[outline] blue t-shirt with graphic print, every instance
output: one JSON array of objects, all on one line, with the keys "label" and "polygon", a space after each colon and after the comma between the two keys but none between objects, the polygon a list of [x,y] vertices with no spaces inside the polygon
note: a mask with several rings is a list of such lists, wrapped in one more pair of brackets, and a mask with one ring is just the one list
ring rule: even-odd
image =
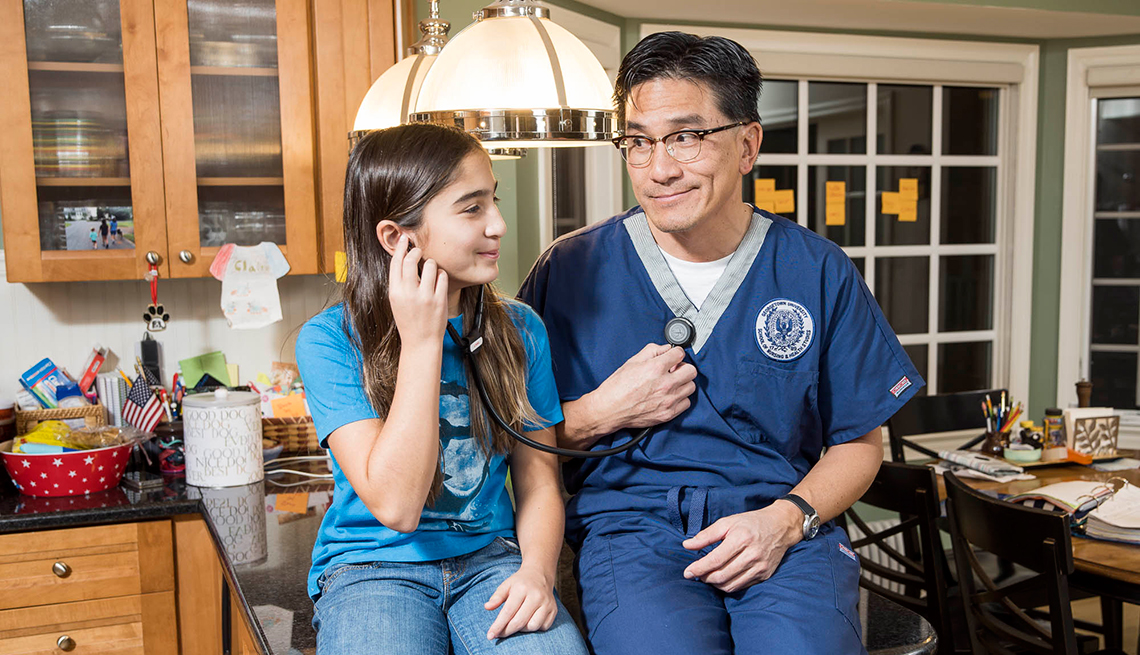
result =
[{"label": "blue t-shirt with graphic print", "polygon": [[[349,484],[334,456],[331,461],[335,485],[333,501],[323,520],[313,550],[307,591],[314,600],[320,595],[318,581],[325,570],[344,564],[381,561],[414,562],[437,560],[471,553],[491,543],[496,536],[514,537],[513,508],[506,489],[507,462],[502,455],[486,456],[470,432],[469,405],[465,368],[459,347],[448,337],[444,338],[441,374],[440,407],[440,435],[444,477],[442,492],[432,507],[425,507],[416,531],[405,535],[385,527],[373,516]],[[345,334],[343,304],[338,304],[313,317],[302,327],[296,343],[296,358],[321,445],[327,448],[327,435],[345,424],[378,417],[363,388],[359,350]],[[527,355],[527,393],[531,405],[543,421],[543,428],[563,421],[558,394],[554,384],[547,333],[541,320],[527,305],[508,300],[508,310],[523,339]],[[462,316],[449,320],[459,333],[463,333]]]}]

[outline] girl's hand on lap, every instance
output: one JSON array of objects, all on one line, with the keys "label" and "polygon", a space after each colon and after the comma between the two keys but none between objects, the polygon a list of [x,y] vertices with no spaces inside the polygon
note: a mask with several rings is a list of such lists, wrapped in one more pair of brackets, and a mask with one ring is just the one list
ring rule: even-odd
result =
[{"label": "girl's hand on lap", "polygon": [[407,236],[401,236],[392,257],[389,273],[389,295],[393,316],[402,341],[406,344],[421,342],[436,344],[442,342],[447,320],[447,309],[448,281],[446,272],[439,269],[435,261],[429,258],[424,262],[422,276],[418,271],[418,265],[423,253],[417,246],[410,249]]},{"label": "girl's hand on lap", "polygon": [[553,594],[553,584],[548,582],[544,575],[522,568],[501,584],[485,605],[488,611],[501,608],[487,635],[488,639],[504,638],[518,632],[538,632],[547,630],[551,627],[558,613],[558,607]]}]

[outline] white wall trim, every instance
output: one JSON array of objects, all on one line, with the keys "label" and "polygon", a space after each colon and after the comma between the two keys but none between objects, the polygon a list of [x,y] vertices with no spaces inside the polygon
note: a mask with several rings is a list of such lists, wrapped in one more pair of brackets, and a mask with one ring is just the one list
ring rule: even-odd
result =
[{"label": "white wall trim", "polygon": [[1094,100],[1098,86],[1117,86],[1120,77],[1112,74],[1125,67],[1140,68],[1140,46],[1070,48],[1068,55],[1062,213],[1062,241],[1056,399],[1057,406],[1065,407],[1076,404],[1075,382],[1088,374],[1089,364],[1085,355],[1089,351],[1093,231],[1095,145]]},{"label": "white wall trim", "polygon": [[[766,75],[836,80],[860,79],[920,82],[928,84],[951,83],[1008,85],[1009,99],[1004,106],[1007,139],[1000,144],[1009,176],[1005,204],[1011,220],[1007,236],[1010,286],[1007,307],[996,307],[999,313],[1008,311],[1010,330],[1021,319],[1027,320],[1032,311],[1034,220],[1035,206],[1039,47],[1032,45],[853,35],[822,34],[645,23],[641,27],[641,38],[658,31],[680,30],[704,36],[717,35],[731,38],[752,52]],[[995,361],[996,384],[1007,387],[1015,397],[1028,398],[1030,374],[1030,339],[1011,339],[1007,333],[1004,361]],[[996,343],[995,357],[1003,349]]]}]

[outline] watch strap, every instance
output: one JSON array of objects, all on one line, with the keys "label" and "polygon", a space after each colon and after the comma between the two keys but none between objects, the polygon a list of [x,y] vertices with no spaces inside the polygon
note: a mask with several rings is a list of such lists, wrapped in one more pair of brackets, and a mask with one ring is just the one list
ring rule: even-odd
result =
[{"label": "watch strap", "polygon": [[806,517],[810,517],[818,514],[813,507],[802,498],[795,494],[790,493],[780,498],[783,500],[788,500],[794,504],[803,512]]}]

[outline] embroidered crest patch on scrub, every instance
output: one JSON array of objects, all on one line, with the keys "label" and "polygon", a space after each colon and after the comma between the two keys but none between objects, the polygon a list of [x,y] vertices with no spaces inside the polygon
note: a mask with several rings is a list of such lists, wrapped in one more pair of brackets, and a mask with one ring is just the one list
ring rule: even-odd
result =
[{"label": "embroidered crest patch on scrub", "polygon": [[759,311],[756,322],[756,337],[759,348],[768,357],[777,361],[789,361],[800,357],[810,347],[814,334],[814,323],[810,314],[802,304],[786,299],[772,300]]}]

